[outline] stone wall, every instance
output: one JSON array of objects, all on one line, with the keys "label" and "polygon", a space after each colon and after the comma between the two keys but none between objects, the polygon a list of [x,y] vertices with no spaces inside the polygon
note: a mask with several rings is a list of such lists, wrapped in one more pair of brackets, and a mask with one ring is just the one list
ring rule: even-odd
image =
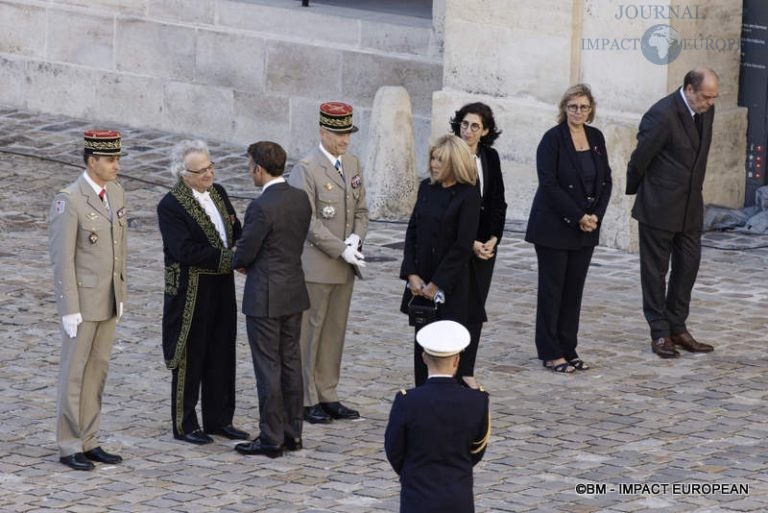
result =
[{"label": "stone wall", "polygon": [[[637,246],[636,224],[629,214],[634,198],[624,195],[626,164],[635,145],[635,137],[640,118],[650,105],[681,85],[686,70],[699,65],[711,65],[720,75],[720,93],[704,191],[705,201],[733,207],[743,206],[745,181],[746,110],[736,105],[740,56],[737,45],[724,51],[716,49],[685,49],[670,65],[654,65],[644,56],[638,43],[647,29],[656,24],[670,25],[688,40],[701,37],[738,42],[741,26],[742,0],[699,0],[695,2],[611,2],[595,0],[543,0],[534,3],[521,0],[447,0],[445,8],[443,90],[433,95],[433,136],[446,132],[451,113],[468,101],[486,101],[495,111],[498,126],[505,131],[496,143],[507,188],[508,218],[526,219],[537,184],[534,154],[543,132],[554,124],[560,97],[568,86],[581,81],[591,85],[598,104],[594,125],[604,132],[613,173],[613,196],[601,232],[601,244],[633,251]],[[620,16],[619,5],[645,7],[676,5],[690,8],[695,18],[662,19]],[[594,47],[595,38],[612,42],[605,48]]]},{"label": "stone wall", "polygon": [[404,85],[413,100],[414,130],[419,156],[426,151],[430,130],[432,92],[442,87],[441,47],[429,21],[393,15],[373,14],[324,6],[300,7],[300,2],[281,0],[49,0],[0,0],[0,103],[42,111],[91,119],[105,127],[112,121],[138,127],[150,127],[213,139],[246,144],[259,139],[272,139],[284,145],[293,159],[301,156],[317,144],[318,104],[329,99],[353,103],[360,132],[353,139],[352,150],[364,158],[368,119],[377,89],[385,85]]}]

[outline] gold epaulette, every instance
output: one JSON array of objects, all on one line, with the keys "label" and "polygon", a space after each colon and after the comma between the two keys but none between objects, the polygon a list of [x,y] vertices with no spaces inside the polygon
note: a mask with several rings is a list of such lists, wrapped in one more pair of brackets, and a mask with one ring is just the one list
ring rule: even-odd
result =
[{"label": "gold epaulette", "polygon": [[487,427],[486,432],[484,436],[479,440],[472,443],[473,447],[470,452],[473,454],[477,454],[485,449],[487,445],[491,432],[491,422],[490,409],[488,410]]},{"label": "gold epaulette", "polygon": [[400,392],[404,397],[407,393],[407,391],[406,390],[401,388],[400,391]]}]

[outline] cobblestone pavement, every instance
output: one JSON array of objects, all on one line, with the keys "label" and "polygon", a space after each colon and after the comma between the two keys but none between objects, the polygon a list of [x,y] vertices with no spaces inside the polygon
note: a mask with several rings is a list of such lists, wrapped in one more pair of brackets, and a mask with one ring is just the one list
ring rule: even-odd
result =
[{"label": "cobblestone pavement", "polygon": [[[343,367],[341,397],[363,413],[359,421],[305,426],[305,450],[275,460],[239,456],[225,438],[203,448],[174,441],[170,427],[170,373],[164,367],[160,346],[163,257],[153,209],[171,182],[165,169],[167,151],[177,137],[156,131],[122,128],[128,153],[121,165],[129,212],[129,295],[124,319],[119,325],[104,401],[101,440],[106,448],[123,454],[126,462],[87,473],[71,471],[58,463],[54,438],[55,390],[60,346],[47,250],[47,212],[53,193],[80,173],[80,137],[88,122],[0,108],[0,171],[3,177],[0,217],[0,321],[4,349],[0,354],[0,512],[376,512],[397,511],[399,485],[383,454],[383,433],[393,395],[411,381],[411,332],[397,308],[403,284],[397,279],[404,225],[374,222],[367,240],[368,279],[356,284]],[[763,276],[768,264],[768,248],[729,252],[705,247],[690,320],[693,334],[717,347],[712,355],[684,355],[676,361],[661,360],[650,352],[648,331],[641,315],[637,256],[598,248],[587,282],[581,325],[581,354],[594,369],[568,377],[544,371],[535,356],[533,340],[536,285],[535,253],[519,233],[509,232],[500,249],[477,366],[477,377],[491,391],[493,434],[485,458],[475,469],[477,512],[677,512],[768,511],[768,425],[766,356],[768,293]],[[255,191],[247,181],[243,148],[212,144],[218,182],[225,183],[241,214]],[[238,403],[235,424],[256,433],[258,417],[254,377],[242,318],[238,338]],[[620,483],[683,483],[748,484],[749,493],[675,493],[657,488],[621,494]],[[607,485],[591,494],[579,494],[580,485]],[[767,246],[768,240],[756,238],[756,246]]]}]

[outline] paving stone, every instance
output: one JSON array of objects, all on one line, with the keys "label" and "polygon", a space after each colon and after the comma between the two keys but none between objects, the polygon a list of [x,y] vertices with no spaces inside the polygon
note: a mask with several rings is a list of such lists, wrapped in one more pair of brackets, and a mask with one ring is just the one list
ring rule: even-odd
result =
[{"label": "paving stone", "polygon": [[[58,463],[54,438],[55,397],[60,343],[47,252],[47,212],[54,193],[82,172],[81,135],[91,122],[0,106],[0,170],[5,178],[0,213],[0,323],[5,347],[0,356],[0,512],[153,512],[190,513],[293,512],[300,513],[341,512],[369,513],[399,510],[399,483],[383,455],[383,433],[394,394],[412,383],[412,332],[398,308],[403,285],[398,278],[405,224],[372,221],[365,246],[371,260],[366,279],[355,284],[340,390],[343,399],[361,410],[361,421],[304,426],[304,450],[275,460],[237,455],[232,441],[220,438],[206,447],[191,446],[172,439],[170,425],[170,372],[164,367],[160,342],[163,268],[155,205],[173,182],[167,170],[170,147],[181,138],[161,131],[114,126],[123,132],[127,155],[120,161],[129,214],[129,292],[124,319],[119,323],[104,400],[100,443],[124,456],[125,463],[76,474]],[[768,266],[767,238],[706,234],[700,273],[693,297],[690,324],[693,334],[716,345],[715,353],[662,361],[650,352],[647,328],[642,316],[638,256],[598,247],[586,284],[580,332],[580,353],[594,369],[568,377],[543,371],[535,355],[536,257],[532,247],[521,239],[525,223],[510,220],[498,257],[477,364],[477,377],[491,393],[493,432],[485,458],[474,470],[477,512],[675,512],[768,511],[768,375],[765,371],[768,292],[762,274]],[[577,484],[653,483],[749,483],[750,495],[578,495]],[[219,182],[226,186],[241,217],[249,201],[258,195],[248,179],[244,148],[218,142],[210,144]],[[238,324],[236,424],[254,434],[258,431],[258,402],[243,318]],[[244,281],[237,277],[238,302]]]}]

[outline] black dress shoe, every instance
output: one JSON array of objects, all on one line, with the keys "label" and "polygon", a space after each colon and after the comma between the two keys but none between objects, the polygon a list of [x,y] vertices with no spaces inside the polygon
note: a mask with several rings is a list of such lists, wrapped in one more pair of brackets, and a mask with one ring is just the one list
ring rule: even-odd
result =
[{"label": "black dress shoe", "polygon": [[231,440],[247,440],[250,435],[246,432],[235,428],[232,424],[224,426],[214,430],[207,430],[206,433],[218,435],[223,436]]},{"label": "black dress shoe", "polygon": [[356,419],[360,417],[359,412],[355,410],[346,407],[339,402],[332,402],[328,403],[320,403],[323,410],[334,419]]},{"label": "black dress shoe", "polygon": [[76,453],[69,456],[64,457],[60,457],[60,463],[66,465],[74,470],[85,471],[89,471],[94,469],[95,467],[93,463],[87,459],[83,453]]},{"label": "black dress shoe", "polygon": [[178,435],[174,435],[175,439],[198,445],[202,445],[211,443],[215,440],[209,436],[198,429],[198,430],[192,432],[187,434]]},{"label": "black dress shoe", "polygon": [[652,351],[660,357],[663,358],[675,358],[679,357],[680,353],[675,349],[675,346],[669,337],[661,337],[651,341]]},{"label": "black dress shoe", "polygon": [[303,448],[302,438],[294,438],[286,436],[284,438],[284,446],[285,450],[290,451],[297,451]]},{"label": "black dress shoe", "polygon": [[327,413],[324,410],[319,404],[313,406],[304,408],[304,420],[312,424],[326,424],[332,422],[332,417]]},{"label": "black dress shoe", "polygon": [[123,461],[122,457],[116,454],[111,454],[104,451],[101,447],[97,447],[88,451],[84,452],[85,457],[89,460],[107,464],[115,464],[119,463]]},{"label": "black dress shoe", "polygon": [[263,455],[272,458],[282,457],[283,453],[283,448],[279,446],[271,446],[263,445],[260,439],[256,439],[250,442],[239,443],[235,446],[235,450],[240,453],[246,455]]}]

